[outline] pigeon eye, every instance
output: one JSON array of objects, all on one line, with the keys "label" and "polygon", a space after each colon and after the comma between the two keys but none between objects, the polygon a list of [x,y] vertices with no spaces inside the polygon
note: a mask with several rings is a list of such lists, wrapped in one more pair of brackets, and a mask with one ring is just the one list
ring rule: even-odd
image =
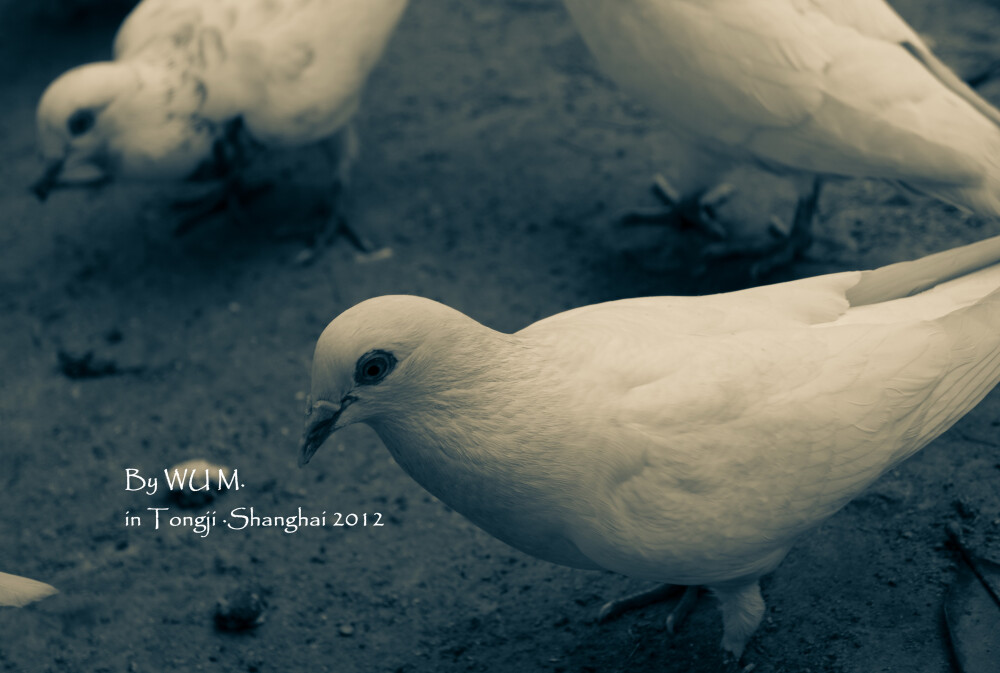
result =
[{"label": "pigeon eye", "polygon": [[95,122],[95,116],[92,110],[82,109],[73,113],[69,118],[67,122],[67,128],[71,136],[79,136],[89,131],[93,126]]},{"label": "pigeon eye", "polygon": [[371,385],[379,383],[392,371],[396,363],[396,358],[389,352],[377,350],[366,354],[358,360],[354,376],[355,382],[360,385]]}]

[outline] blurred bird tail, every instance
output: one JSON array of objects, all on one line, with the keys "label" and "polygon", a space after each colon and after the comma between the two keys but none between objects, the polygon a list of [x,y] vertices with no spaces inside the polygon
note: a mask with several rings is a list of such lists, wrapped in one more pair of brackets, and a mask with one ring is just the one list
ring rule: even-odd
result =
[{"label": "blurred bird tail", "polygon": [[982,124],[972,138],[979,143],[968,147],[969,151],[976,153],[982,163],[983,181],[974,187],[940,184],[909,184],[905,186],[952,204],[961,209],[992,217],[1000,217],[1000,111],[959,77],[923,45],[905,42],[901,45],[924,65],[939,81],[962,99],[992,125]]},{"label": "blurred bird tail", "polygon": [[7,606],[20,607],[54,594],[58,592],[55,588],[49,585],[35,580],[0,572],[0,606]]},{"label": "blurred bird tail", "polygon": [[925,45],[915,44],[911,42],[904,42],[900,45],[924,65],[943,84],[961,97],[974,108],[1000,128],[1000,111],[980,95],[967,83],[961,79],[932,53]]}]

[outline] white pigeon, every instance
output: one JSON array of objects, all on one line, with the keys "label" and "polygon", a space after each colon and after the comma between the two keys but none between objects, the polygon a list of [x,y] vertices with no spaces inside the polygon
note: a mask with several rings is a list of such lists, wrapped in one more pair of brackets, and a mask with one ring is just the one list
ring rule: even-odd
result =
[{"label": "white pigeon", "polygon": [[440,303],[413,296],[377,296],[346,310],[326,327],[316,346],[300,464],[307,462],[332,432],[359,421],[373,428],[400,466],[423,487],[484,530],[517,549],[550,562],[690,587],[708,586],[719,599],[724,626],[723,649],[738,658],[765,611],[757,580],[777,567],[799,535],[828,518],[888,470],[926,445],[973,408],[1000,379],[1000,236],[917,260],[868,271],[845,272],[711,296],[634,298],[587,306],[548,317],[513,334],[499,333]]},{"label": "white pigeon", "polygon": [[[806,249],[820,189],[819,175],[885,179],[985,216],[1000,216],[1000,112],[966,85],[931,52],[923,40],[882,0],[563,0],[585,41],[608,75],[662,117],[678,138],[699,150],[701,161],[690,161],[680,184],[661,188],[716,233],[721,225],[712,218],[713,202],[728,195],[732,189],[709,189],[722,172],[736,163],[749,162],[793,177],[801,198],[792,224],[774,256],[783,257]],[[711,246],[715,255],[739,253],[740,241]]]},{"label": "white pigeon", "polygon": [[27,578],[0,572],[0,606],[6,606],[21,607],[59,592],[55,588],[47,584]]},{"label": "white pigeon", "polygon": [[358,147],[352,123],[364,85],[407,5],[407,0],[143,0],[124,21],[114,41],[114,61],[87,64],[64,73],[47,88],[38,105],[37,120],[40,148],[50,167],[34,189],[42,199],[55,186],[90,184],[116,177],[146,179],[179,179],[226,176],[236,172],[255,149],[296,147],[324,141],[336,152],[336,185],[343,184]]}]

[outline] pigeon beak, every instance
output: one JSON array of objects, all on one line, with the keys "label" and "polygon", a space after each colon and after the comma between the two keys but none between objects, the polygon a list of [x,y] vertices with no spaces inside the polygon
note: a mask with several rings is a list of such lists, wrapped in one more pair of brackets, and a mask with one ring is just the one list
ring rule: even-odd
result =
[{"label": "pigeon beak", "polygon": [[43,174],[30,188],[39,200],[43,202],[46,200],[50,192],[58,185],[65,161],[63,157],[50,162]]},{"label": "pigeon beak", "polygon": [[52,190],[61,187],[95,187],[106,183],[109,179],[109,175],[101,163],[96,161],[75,161],[61,157],[51,161],[42,175],[30,188],[40,201],[45,201]]},{"label": "pigeon beak", "polygon": [[317,400],[314,404],[310,402],[306,414],[306,422],[300,447],[300,455],[298,461],[299,468],[307,464],[312,457],[328,437],[335,431],[339,429],[336,424],[342,413],[355,398],[347,395],[338,406],[325,400]]}]

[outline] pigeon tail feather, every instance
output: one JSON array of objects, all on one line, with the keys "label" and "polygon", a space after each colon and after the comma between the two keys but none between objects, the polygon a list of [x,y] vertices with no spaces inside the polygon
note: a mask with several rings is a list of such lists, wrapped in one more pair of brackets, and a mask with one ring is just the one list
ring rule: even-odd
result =
[{"label": "pigeon tail feather", "polygon": [[0,572],[0,606],[22,607],[58,592],[55,588],[42,582],[19,576]]}]

